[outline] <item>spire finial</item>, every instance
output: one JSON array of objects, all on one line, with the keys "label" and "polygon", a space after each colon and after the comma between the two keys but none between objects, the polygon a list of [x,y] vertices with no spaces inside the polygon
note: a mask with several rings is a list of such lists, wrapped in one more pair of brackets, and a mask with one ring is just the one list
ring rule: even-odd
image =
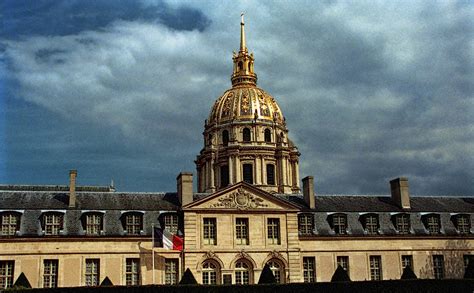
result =
[{"label": "spire finial", "polygon": [[245,38],[244,19],[244,12],[241,12],[241,36],[240,51],[243,52],[247,51]]}]

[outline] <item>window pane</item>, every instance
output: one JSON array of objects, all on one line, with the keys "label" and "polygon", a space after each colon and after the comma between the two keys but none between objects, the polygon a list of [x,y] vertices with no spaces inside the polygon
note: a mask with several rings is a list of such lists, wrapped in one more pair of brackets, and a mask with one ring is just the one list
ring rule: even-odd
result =
[{"label": "window pane", "polygon": [[248,219],[246,218],[237,218],[236,221],[236,243],[239,244],[248,245],[249,243],[249,239],[248,230],[249,232],[248,223]]},{"label": "window pane", "polygon": [[14,261],[0,261],[0,289],[11,288],[13,284],[14,280]]},{"label": "window pane", "polygon": [[229,166],[227,165],[225,165],[220,167],[220,175],[221,179],[220,181],[221,185],[219,186],[224,187],[225,187],[229,185]]},{"label": "window pane", "polygon": [[347,273],[349,276],[349,257],[347,256],[337,256],[337,265],[342,267]]},{"label": "window pane", "polygon": [[203,221],[203,240],[204,244],[208,244],[215,245],[217,244],[217,234],[216,219],[214,218],[204,218]]},{"label": "window pane", "polygon": [[284,273],[284,268],[282,264],[279,261],[275,260],[271,260],[267,262],[267,263],[275,277],[277,283],[283,283],[285,282]]},{"label": "window pane", "polygon": [[100,260],[98,259],[86,259],[85,278],[85,285],[88,286],[97,286],[99,285],[100,275]]},{"label": "window pane", "polygon": [[178,259],[166,259],[165,262],[165,284],[170,285],[179,283],[178,282]]},{"label": "window pane", "polygon": [[268,164],[266,165],[267,183],[269,185],[275,185],[275,166],[272,164]]},{"label": "window pane", "polygon": [[333,227],[335,234],[339,235],[346,234],[346,215],[333,215],[332,217]]},{"label": "window pane", "polygon": [[409,215],[405,214],[400,214],[395,216],[395,222],[396,230],[397,230],[399,234],[408,234],[410,230],[410,228]]},{"label": "window pane", "polygon": [[43,283],[43,287],[46,288],[53,288],[57,287],[58,269],[58,260],[44,260],[44,264]]},{"label": "window pane", "polygon": [[304,282],[307,283],[311,282],[309,283],[315,282],[315,258],[313,257],[303,257],[303,268]]},{"label": "window pane", "polygon": [[243,181],[250,184],[253,184],[253,165],[251,164],[243,164]]},{"label": "window pane", "polygon": [[413,259],[412,255],[402,255],[402,269],[409,267],[413,270]]},{"label": "window pane", "polygon": [[278,218],[268,218],[267,221],[267,238],[269,243],[272,244],[280,244],[280,223]]},{"label": "window pane", "polygon": [[129,285],[137,286],[135,285],[140,285],[140,263],[139,259],[133,258],[127,258],[126,261],[126,285],[131,286]]},{"label": "window pane", "polygon": [[381,257],[379,256],[370,256],[370,276],[371,280],[382,280],[382,276]]},{"label": "window pane", "polygon": [[102,229],[102,215],[100,214],[87,214],[86,217],[86,234],[89,235],[100,235],[100,233]]},{"label": "window pane", "polygon": [[20,221],[20,217],[19,214],[7,212],[6,213],[2,213],[2,215],[0,219],[1,221],[1,236],[14,236],[19,228]]},{"label": "window pane", "polygon": [[457,229],[460,234],[469,234],[470,232],[470,219],[469,215],[458,215],[456,218],[456,223]]},{"label": "window pane", "polygon": [[63,218],[63,214],[52,213],[48,213],[43,215],[43,219],[45,235],[59,235],[59,234],[62,229]]},{"label": "window pane", "polygon": [[127,214],[125,220],[125,230],[127,231],[128,235],[140,235],[140,233],[142,229],[142,215],[140,214]]},{"label": "window pane", "polygon": [[443,279],[444,277],[444,256],[442,255],[433,255],[433,268],[434,278],[437,279]]},{"label": "window pane", "polygon": [[375,215],[366,215],[365,218],[365,228],[367,232],[367,233],[372,235],[374,234],[378,234],[378,217]]},{"label": "window pane", "polygon": [[302,235],[312,235],[313,231],[313,215],[311,214],[303,214],[298,216],[300,217],[298,218],[299,222],[299,234]]},{"label": "window pane", "polygon": [[164,225],[166,230],[173,234],[176,234],[178,230],[178,216],[175,214],[167,214],[165,215],[164,216]]}]

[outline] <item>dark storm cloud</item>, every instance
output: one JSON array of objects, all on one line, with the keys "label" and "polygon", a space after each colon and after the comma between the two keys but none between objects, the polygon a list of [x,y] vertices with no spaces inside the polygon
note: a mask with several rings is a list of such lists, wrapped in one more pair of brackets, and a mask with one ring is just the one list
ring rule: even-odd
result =
[{"label": "dark storm cloud", "polygon": [[[474,9],[472,4],[459,2],[435,3],[419,1],[391,3],[298,2],[297,6],[282,2],[236,4],[232,2],[166,3],[151,1],[143,4],[102,2],[96,5],[105,5],[74,31],[56,32],[59,28],[30,33],[24,39],[6,41],[2,58],[10,62],[8,74],[17,87],[8,101],[7,175],[0,178],[7,183],[31,179],[38,183],[56,183],[67,178],[67,168],[78,168],[81,180],[89,184],[106,184],[113,177],[120,190],[175,190],[175,175],[182,170],[194,170],[193,161],[201,148],[203,124],[215,99],[230,86],[231,51],[238,48],[238,16],[240,11],[248,11],[247,40],[249,48],[255,55],[259,85],[277,99],[287,119],[290,135],[301,151],[301,175],[315,175],[317,193],[347,193],[388,194],[388,180],[401,175],[409,177],[411,192],[417,194],[474,194],[472,183],[474,177],[473,30]],[[73,1],[64,8],[54,4],[50,10],[71,15]],[[105,20],[97,24],[92,16],[100,14]],[[62,19],[66,27],[77,22]],[[120,6],[113,13],[104,7]],[[87,2],[85,10],[95,6]]]},{"label": "dark storm cloud", "polygon": [[151,4],[146,4],[137,0],[114,1],[101,0],[71,1],[42,0],[32,1],[16,1],[8,0],[3,2],[2,7],[3,28],[0,33],[0,37],[12,39],[34,35],[61,36],[76,34],[82,31],[103,29],[116,20],[133,21],[156,21],[162,23],[171,28],[179,30],[204,30],[209,24],[209,19],[199,10],[184,6],[173,8],[163,1]]}]

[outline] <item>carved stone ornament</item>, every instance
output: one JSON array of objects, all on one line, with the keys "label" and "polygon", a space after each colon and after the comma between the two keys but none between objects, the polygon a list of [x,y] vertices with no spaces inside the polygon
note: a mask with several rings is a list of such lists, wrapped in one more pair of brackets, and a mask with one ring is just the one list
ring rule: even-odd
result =
[{"label": "carved stone ornament", "polygon": [[274,250],[269,253],[269,257],[274,258],[282,259],[283,257],[280,252],[279,252],[275,250]]},{"label": "carved stone ornament", "polygon": [[242,259],[240,258],[248,259],[250,258],[249,254],[243,250],[242,250],[237,254],[237,258],[238,258]]},{"label": "carved stone ornament", "polygon": [[219,199],[217,203],[212,204],[210,207],[213,208],[235,208],[241,210],[258,208],[263,207],[268,207],[268,205],[264,203],[264,200],[253,195],[247,192],[243,188],[239,188],[238,190],[226,196]]},{"label": "carved stone ornament", "polygon": [[208,251],[204,254],[204,258],[209,259],[215,258],[216,254],[212,251]]}]

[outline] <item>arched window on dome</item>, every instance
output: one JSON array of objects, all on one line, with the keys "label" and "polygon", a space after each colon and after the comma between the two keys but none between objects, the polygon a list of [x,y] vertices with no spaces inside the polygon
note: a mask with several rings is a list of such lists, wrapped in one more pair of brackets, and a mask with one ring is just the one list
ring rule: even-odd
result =
[{"label": "arched window on dome", "polygon": [[229,132],[228,130],[224,130],[222,133],[222,142],[224,146],[228,146],[229,138]]},{"label": "arched window on dome", "polygon": [[244,285],[245,284],[249,284],[253,283],[252,277],[253,275],[253,268],[251,264],[246,260],[245,259],[241,259],[236,262],[235,267],[235,283]]},{"label": "arched window on dome", "polygon": [[267,263],[269,266],[276,279],[277,283],[285,283],[285,272],[284,274],[285,269],[283,264],[280,260],[276,259],[270,259]]},{"label": "arched window on dome", "polygon": [[249,61],[248,66],[248,71],[251,71],[251,64]]},{"label": "arched window on dome", "polygon": [[267,128],[266,130],[265,128],[264,134],[264,138],[265,142],[271,142],[271,130]]},{"label": "arched window on dome", "polygon": [[213,260],[207,260],[203,263],[202,268],[202,284],[219,284],[220,280],[220,267],[218,263]]},{"label": "arched window on dome", "polygon": [[243,63],[241,60],[238,64],[238,66],[239,70],[243,70]]},{"label": "arched window on dome", "polygon": [[251,140],[251,133],[249,128],[244,128],[243,131],[243,141],[246,142],[250,142]]},{"label": "arched window on dome", "polygon": [[275,185],[275,166],[272,164],[267,164],[266,166],[267,184],[270,185]]}]

